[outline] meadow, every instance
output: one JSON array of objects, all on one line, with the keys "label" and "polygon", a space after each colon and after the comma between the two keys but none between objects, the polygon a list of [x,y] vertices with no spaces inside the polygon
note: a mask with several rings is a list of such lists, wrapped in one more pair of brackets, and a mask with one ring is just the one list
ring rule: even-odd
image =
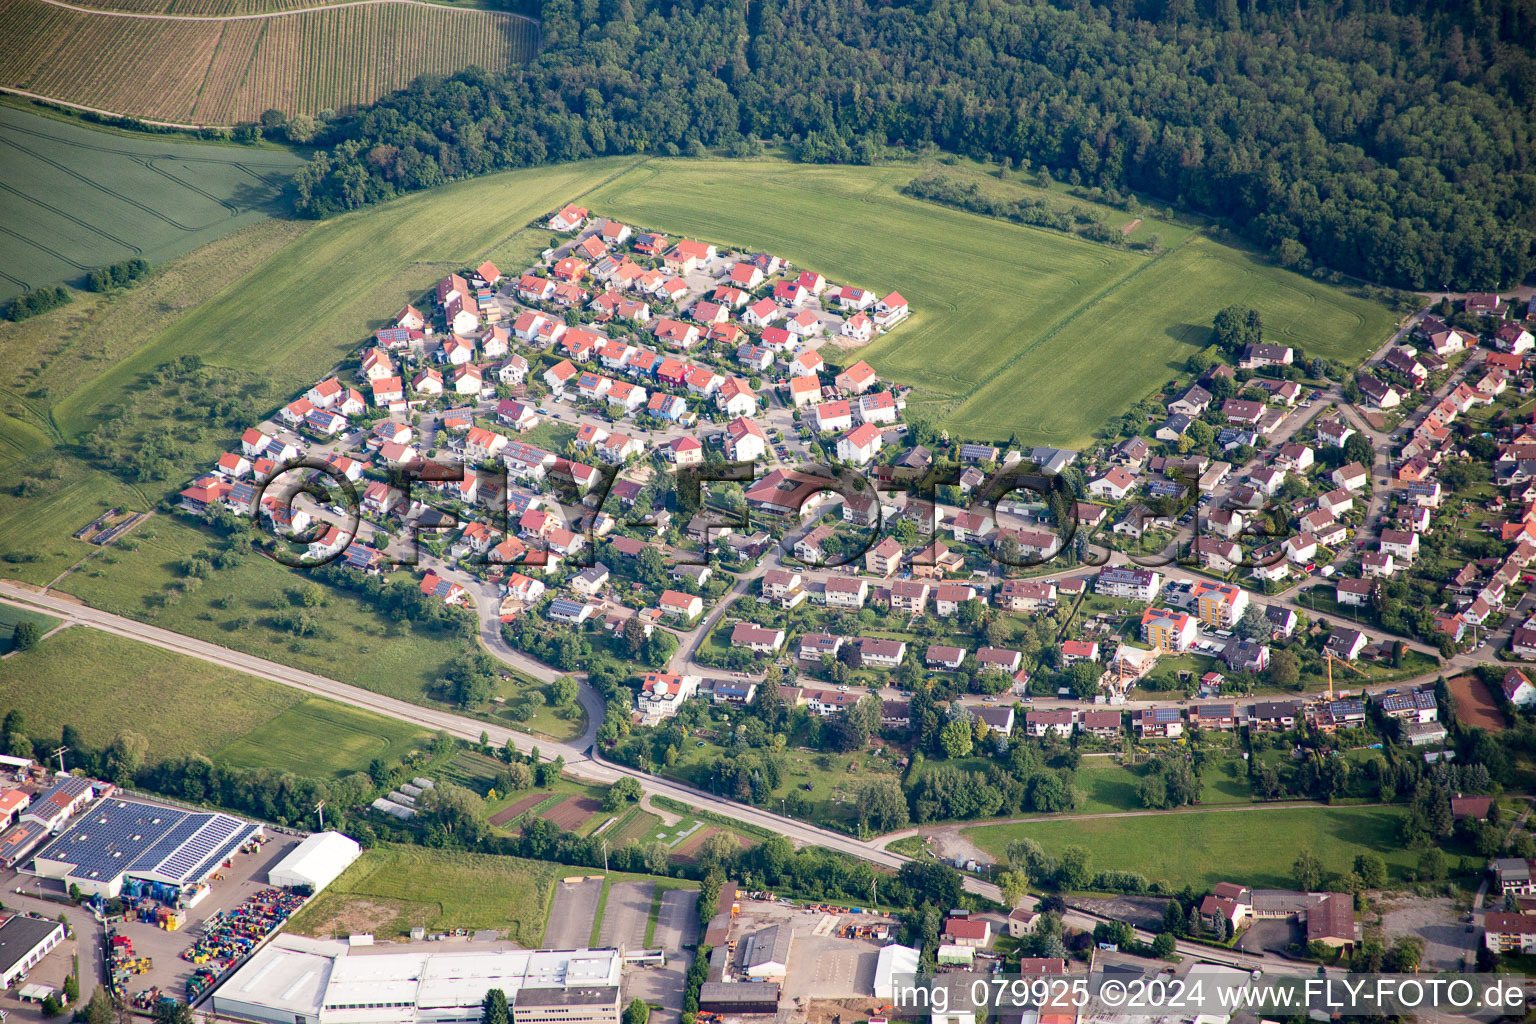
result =
[{"label": "meadow", "polygon": [[1126,870],[1140,873],[1151,881],[1162,880],[1177,888],[1189,884],[1200,890],[1229,879],[1256,887],[1293,887],[1292,864],[1303,849],[1314,851],[1330,874],[1341,875],[1350,871],[1356,854],[1373,851],[1383,856],[1393,877],[1400,879],[1417,862],[1418,851],[1404,849],[1397,840],[1403,807],[1309,807],[1186,812],[1071,820],[1038,819],[1026,823],[965,828],[964,835],[992,857],[1003,858],[1008,842],[1020,838],[1033,838],[1051,855],[1073,845],[1089,850],[1093,870]]},{"label": "meadow", "polygon": [[572,871],[554,864],[517,858],[387,845],[370,849],[287,925],[296,934],[320,937],[343,936],[354,931],[372,932],[382,939],[404,938],[413,927],[424,927],[430,932],[455,928],[499,930],[524,949],[540,948],[558,873]]},{"label": "meadow", "polygon": [[197,753],[210,755],[226,744],[258,728],[301,701],[298,691],[235,671],[85,627],[73,626],[52,636],[36,649],[0,661],[0,708],[22,712],[30,735],[56,734],[66,724],[77,728],[85,742],[95,747],[106,746],[121,729],[132,729],[148,738],[150,759]]},{"label": "meadow", "polygon": [[74,626],[51,636],[39,648],[0,661],[0,711],[21,711],[30,736],[56,735],[65,725],[73,726],[90,747],[105,747],[123,728],[138,732],[148,740],[150,761],[198,753],[233,767],[263,768],[320,778],[366,770],[375,757],[394,763],[410,752],[430,746],[431,734],[415,726],[300,692],[277,683],[82,626]]},{"label": "meadow", "polygon": [[309,777],[338,776],[365,769],[375,758],[392,765],[413,751],[429,747],[433,736],[416,726],[318,697],[308,697],[214,753],[214,759],[233,766],[250,768],[265,767]]},{"label": "meadow", "polygon": [[275,614],[292,606],[291,592],[304,580],[302,573],[257,555],[248,556],[240,566],[211,572],[198,586],[183,595],[181,561],[215,545],[212,534],[175,516],[157,515],[132,535],[132,544],[114,546],[63,579],[55,588],[75,595],[94,607],[154,623],[159,626],[402,699],[421,702],[440,686],[445,663],[468,645],[466,640],[439,632],[416,632],[408,622],[393,622],[350,593],[328,588],[315,632],[296,638],[273,621]]},{"label": "meadow", "polygon": [[90,269],[139,256],[154,265],[286,210],[288,179],[303,161],[287,150],[183,142],[95,130],[67,120],[40,116],[9,105],[0,105],[0,152],[4,156],[5,186],[0,196],[0,304],[32,287],[82,280]]},{"label": "meadow", "polygon": [[500,71],[533,56],[538,42],[538,25],[524,18],[500,12],[403,3],[378,3],[326,9],[277,11],[270,14],[133,16],[67,8],[32,0],[1,0],[0,84],[57,100],[129,116],[182,124],[228,126],[253,121],[272,107],[291,115],[352,108],[404,87],[424,73],[450,74],[472,65]]},{"label": "meadow", "polygon": [[[922,170],[913,164],[837,167],[746,161],[652,160],[594,191],[586,202],[594,211],[662,230],[774,253],[841,283],[901,292],[913,306],[913,317],[858,352],[885,376],[916,388],[908,407],[969,438],[1004,440],[1016,431],[1023,441],[1082,446],[1109,419],[1156,391],[1208,342],[1214,313],[1230,303],[1250,304],[1261,312],[1269,339],[1305,347],[1308,353],[1355,362],[1389,337],[1394,317],[1386,308],[1268,264],[1179,224],[1144,215],[1136,233],[1157,234],[1169,247],[1151,255],[1092,243],[1066,234],[987,218],[902,196],[898,189]],[[1013,190],[1062,202],[1061,194],[1016,184]]]}]

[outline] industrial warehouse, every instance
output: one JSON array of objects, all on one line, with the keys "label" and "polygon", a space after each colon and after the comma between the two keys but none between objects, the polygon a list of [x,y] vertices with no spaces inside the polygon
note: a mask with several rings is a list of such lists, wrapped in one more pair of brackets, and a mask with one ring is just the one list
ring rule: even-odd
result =
[{"label": "industrial warehouse", "polygon": [[502,988],[510,1004],[514,1024],[556,1020],[564,1024],[619,1024],[622,956],[615,950],[528,951],[505,949],[416,950],[407,952],[386,952],[343,942],[282,935],[270,942],[216,989],[207,1008],[215,1014],[274,1024],[435,1024],[478,1020],[487,989]]},{"label": "industrial warehouse", "polygon": [[262,835],[262,826],[223,813],[186,811],[119,798],[108,798],[78,816],[72,827],[35,856],[32,871],[43,877],[62,880],[67,886],[77,886],[84,895],[111,898],[121,895],[125,879],[174,887],[200,886],[228,858],[250,840]]}]

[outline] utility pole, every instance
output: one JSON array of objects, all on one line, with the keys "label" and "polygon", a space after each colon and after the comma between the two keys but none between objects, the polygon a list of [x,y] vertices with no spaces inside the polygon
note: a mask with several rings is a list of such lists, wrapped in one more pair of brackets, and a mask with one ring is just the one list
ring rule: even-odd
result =
[{"label": "utility pole", "polygon": [[605,836],[601,841],[601,847],[603,854],[605,876],[608,872],[608,841]]},{"label": "utility pole", "polygon": [[64,754],[71,749],[62,745],[53,752],[53,756],[57,757],[59,761],[59,772],[62,774],[65,770]]},{"label": "utility pole", "polygon": [[323,809],[325,805],[325,801],[321,800],[315,806],[315,808],[319,817],[319,827],[321,831],[324,831],[324,826]]}]

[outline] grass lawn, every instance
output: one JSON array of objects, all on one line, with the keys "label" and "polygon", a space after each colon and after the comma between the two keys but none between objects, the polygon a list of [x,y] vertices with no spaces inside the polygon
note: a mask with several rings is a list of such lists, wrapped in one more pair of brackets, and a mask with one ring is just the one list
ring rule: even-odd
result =
[{"label": "grass lawn", "polygon": [[556,877],[571,870],[558,865],[517,858],[388,845],[370,849],[315,900],[291,920],[289,929],[303,935],[326,937],[364,930],[387,940],[407,936],[412,927],[425,927],[429,932],[454,928],[499,930],[523,948],[538,948],[543,937]]},{"label": "grass lawn", "polygon": [[90,746],[103,746],[125,727],[148,738],[150,759],[200,752],[209,755],[254,730],[259,731],[302,700],[302,694],[288,687],[78,625],[62,631],[34,650],[0,661],[0,708],[21,710],[30,735],[56,735],[65,724],[74,726]]},{"label": "grass lawn", "polygon": [[0,605],[0,652],[11,650],[15,631],[18,625],[24,621],[36,623],[40,635],[45,634],[60,624],[61,620],[40,612],[31,611],[10,605]]},{"label": "grass lawn", "polygon": [[213,534],[174,515],[156,516],[133,534],[138,550],[110,549],[65,579],[58,587],[98,607],[391,696],[419,702],[441,682],[443,667],[467,642],[439,632],[414,632],[407,624],[386,620],[356,596],[327,587],[318,630],[304,638],[295,637],[272,624],[274,614],[291,604],[288,593],[305,580],[304,574],[257,555],[248,556],[240,566],[212,572],[200,586],[172,604],[161,606],[159,600],[180,577],[179,561],[216,543]]},{"label": "grass lawn", "polygon": [[1180,368],[1188,355],[1208,344],[1211,318],[1228,303],[1252,304],[1264,318],[1268,339],[1304,347],[1308,353],[1354,361],[1388,337],[1394,320],[1388,309],[1260,262],[1245,252],[1152,220],[1145,226],[1176,246],[1153,257],[949,209],[899,195],[898,189],[923,169],[914,163],[838,168],[761,161],[651,160],[593,191],[583,204],[640,225],[774,253],[837,282],[900,292],[913,304],[914,316],[859,352],[883,374],[917,388],[910,405],[969,437],[1000,439],[1016,430],[1025,441],[1082,445],[1107,418],[1156,390]]},{"label": "grass lawn", "polygon": [[338,776],[366,769],[375,757],[391,765],[412,751],[430,746],[432,735],[417,727],[318,697],[309,697],[216,752],[215,759],[238,767],[268,767],[310,777]]},{"label": "grass lawn", "polygon": [[1076,844],[1090,851],[1093,869],[1130,870],[1178,887],[1188,884],[1202,890],[1227,879],[1258,887],[1289,887],[1294,885],[1291,868],[1300,850],[1311,849],[1322,861],[1327,871],[1338,875],[1350,871],[1355,854],[1372,850],[1383,856],[1395,878],[1417,862],[1418,852],[1401,848],[1397,840],[1403,807],[1281,808],[1246,811],[1170,813],[1096,820],[1054,821],[1048,818],[1017,824],[967,828],[964,835],[988,853],[1001,859],[1010,840],[1026,837],[1037,840],[1050,854]]}]

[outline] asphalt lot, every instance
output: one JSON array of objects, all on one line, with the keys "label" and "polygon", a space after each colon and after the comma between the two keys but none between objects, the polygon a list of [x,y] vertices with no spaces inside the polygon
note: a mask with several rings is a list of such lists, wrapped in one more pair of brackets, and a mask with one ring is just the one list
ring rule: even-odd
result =
[{"label": "asphalt lot", "polygon": [[635,997],[654,1007],[650,1020],[651,1024],[677,1024],[681,1017],[682,997],[685,978],[691,959],[691,954],[683,953],[674,959],[670,953],[666,967],[629,967],[625,969],[622,987],[622,1001],[626,1005]]},{"label": "asphalt lot", "polygon": [[610,887],[600,931],[599,944],[603,947],[615,947],[625,951],[637,950],[644,947],[646,930],[656,885],[650,882],[615,882]]},{"label": "asphalt lot", "polygon": [[697,917],[698,890],[669,890],[663,893],[654,934],[654,943],[671,954],[687,946],[696,945],[699,939],[699,927]]},{"label": "asphalt lot", "polygon": [[543,945],[547,949],[577,949],[590,947],[592,931],[604,883],[600,877],[573,883],[563,882],[557,883]]},{"label": "asphalt lot", "polygon": [[802,934],[797,927],[783,990],[785,998],[805,1000],[818,999],[840,999],[872,995],[879,945],[868,941]]}]

